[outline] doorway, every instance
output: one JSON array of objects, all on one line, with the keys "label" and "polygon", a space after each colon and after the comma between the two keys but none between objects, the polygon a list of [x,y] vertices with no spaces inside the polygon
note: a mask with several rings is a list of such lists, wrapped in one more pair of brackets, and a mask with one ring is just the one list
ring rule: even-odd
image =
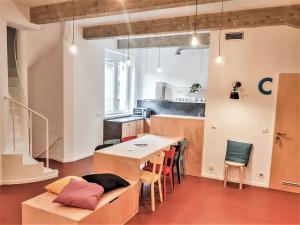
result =
[{"label": "doorway", "polygon": [[300,74],[279,74],[279,86],[278,91],[276,113],[275,130],[273,148],[270,182],[270,188],[280,190],[292,192],[296,193],[300,193]]}]

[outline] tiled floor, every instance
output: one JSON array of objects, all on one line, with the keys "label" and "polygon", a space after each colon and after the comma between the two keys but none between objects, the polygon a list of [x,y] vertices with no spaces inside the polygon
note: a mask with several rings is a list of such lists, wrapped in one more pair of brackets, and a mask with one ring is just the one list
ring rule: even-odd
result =
[{"label": "tiled floor", "polygon": [[[189,177],[184,178],[181,185],[176,184],[174,193],[168,193],[166,202],[160,203],[157,201],[156,208],[156,212],[152,213],[150,206],[150,196],[149,189],[145,189],[144,196],[140,203],[140,213],[127,223],[130,224],[233,224],[300,224],[300,195],[253,187],[247,187],[241,191],[231,184],[227,189],[223,188],[222,182],[203,178]],[[0,187],[0,224],[3,225],[21,224],[21,202],[44,192],[43,186],[52,181],[45,181],[36,183],[23,185],[4,186]],[[92,159],[88,158],[74,163],[63,164],[51,162],[51,167],[60,169],[60,177],[67,175],[83,175],[89,173],[92,167]]]}]

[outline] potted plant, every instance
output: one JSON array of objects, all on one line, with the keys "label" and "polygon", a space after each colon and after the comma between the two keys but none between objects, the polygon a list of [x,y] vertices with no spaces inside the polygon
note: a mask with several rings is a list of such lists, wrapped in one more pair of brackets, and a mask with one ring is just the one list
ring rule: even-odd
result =
[{"label": "potted plant", "polygon": [[194,83],[190,88],[190,94],[192,94],[196,92],[200,91],[201,86],[200,83]]},{"label": "potted plant", "polygon": [[199,83],[194,83],[190,88],[189,94],[192,96],[193,96],[194,100],[194,102],[198,102],[199,98],[199,93],[201,88],[201,84]]}]

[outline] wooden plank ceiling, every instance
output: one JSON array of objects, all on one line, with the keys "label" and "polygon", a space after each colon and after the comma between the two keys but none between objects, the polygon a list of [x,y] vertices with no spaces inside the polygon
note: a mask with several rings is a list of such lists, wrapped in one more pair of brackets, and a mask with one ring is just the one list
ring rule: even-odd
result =
[{"label": "wooden plank ceiling", "polygon": [[[74,0],[74,13],[75,19],[93,18],[96,17],[129,13],[148,11],[160,9],[173,8],[177,7],[190,6],[195,5],[196,0]],[[30,19],[32,23],[42,24],[72,20],[73,14],[73,1],[70,1],[52,4],[37,6],[30,8]],[[221,0],[198,0],[198,5],[212,3],[221,2]]]},{"label": "wooden plank ceiling", "polygon": [[[125,23],[85,27],[83,29],[83,37],[86,39],[96,39],[117,37],[121,37],[129,34],[134,35],[142,35],[157,34],[179,32],[188,32],[193,30],[195,17],[193,16],[184,16],[182,17],[178,17],[132,22],[129,27],[127,23]],[[300,28],[300,4],[296,5],[265,8],[225,12],[223,16],[223,29],[230,29],[265,26],[286,25]],[[214,30],[219,28],[220,24],[220,13],[213,13],[209,14],[202,14],[197,16],[197,30]]]}]

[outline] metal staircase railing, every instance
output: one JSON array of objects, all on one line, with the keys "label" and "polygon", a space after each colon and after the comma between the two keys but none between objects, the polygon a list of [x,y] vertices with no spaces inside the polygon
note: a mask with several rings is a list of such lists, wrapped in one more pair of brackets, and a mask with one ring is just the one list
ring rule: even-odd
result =
[{"label": "metal staircase railing", "polygon": [[[45,150],[46,156],[46,167],[49,168],[49,122],[47,118],[41,114],[25,105],[9,97],[5,96],[4,95],[4,99],[9,101],[9,102],[13,104],[12,114],[13,124],[13,137],[14,147],[14,151],[16,150],[15,141],[15,134],[14,115],[14,107],[16,106],[25,109],[29,114],[29,118],[33,118],[32,117],[33,114],[43,119],[45,122],[46,129],[45,134],[45,146],[46,152]],[[32,146],[32,119],[30,119],[30,123],[29,127],[31,135],[30,136],[31,138],[30,143],[31,141],[30,146]],[[29,150],[29,154],[32,158],[32,148],[30,148]]]}]

